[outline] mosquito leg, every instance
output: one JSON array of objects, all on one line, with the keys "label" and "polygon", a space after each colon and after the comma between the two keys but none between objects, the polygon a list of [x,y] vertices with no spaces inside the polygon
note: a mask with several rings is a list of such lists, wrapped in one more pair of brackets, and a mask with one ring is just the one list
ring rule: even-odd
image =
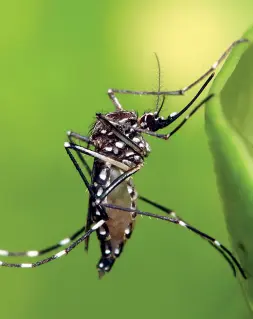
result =
[{"label": "mosquito leg", "polygon": [[[86,147],[89,149],[90,145],[93,145],[93,143],[90,139],[89,137],[83,136],[77,133],[70,131],[68,131],[67,134],[69,142],[73,144],[74,143],[73,139],[87,143]],[[86,160],[81,152],[77,152],[77,155],[79,159],[85,168],[89,176],[91,177],[92,171]],[[86,231],[88,231],[91,227],[92,223],[91,210],[90,203],[89,205],[88,212],[86,218]],[[88,253],[89,243],[89,238],[91,237],[87,237],[85,241],[85,249]]]},{"label": "mosquito leg", "polygon": [[[76,149],[73,147],[75,146],[80,152],[80,149],[85,150],[86,150],[85,154],[91,155],[90,152],[95,153],[95,152],[89,150],[84,148],[85,147],[78,146],[74,144],[71,144],[67,142],[65,142],[64,147],[65,145],[65,149],[70,158],[72,162],[79,174],[81,178],[89,192],[90,195],[95,201],[96,197],[89,183],[89,182],[79,165],[75,158],[71,152],[70,148]],[[102,217],[103,218],[107,220],[108,218],[105,209],[100,206],[96,206],[99,211]]]},{"label": "mosquito leg", "polygon": [[82,236],[80,237],[69,246],[65,249],[59,252],[58,253],[47,258],[46,259],[40,260],[34,263],[8,263],[1,261],[0,262],[0,266],[3,267],[25,268],[34,268],[42,265],[52,261],[61,257],[68,254],[70,252],[81,243],[95,231],[102,226],[105,222],[105,220],[101,219],[103,220],[98,221],[93,227]]},{"label": "mosquito leg", "polygon": [[[89,149],[90,144],[93,144],[89,137],[83,136],[77,133],[70,131],[68,131],[67,134],[69,141],[69,142],[73,144],[73,138],[78,139],[76,140],[82,141],[87,143],[87,148]],[[87,162],[83,156],[82,153],[78,152],[77,153],[77,154],[80,160],[84,166],[89,175],[91,176],[91,170]]]},{"label": "mosquito leg", "polygon": [[125,171],[129,170],[129,167],[126,165],[109,157],[103,155],[98,153],[98,152],[93,151],[81,146],[67,142],[65,142],[64,145],[65,148],[68,154],[69,154],[69,149],[72,149],[76,151],[76,152],[80,152],[87,155],[100,159],[101,161],[109,163]]},{"label": "mosquito leg", "polygon": [[114,105],[115,105],[116,109],[116,111],[118,111],[123,110],[123,109],[119,101],[116,97],[113,90],[112,89],[108,89],[108,93],[107,91],[109,97]]},{"label": "mosquito leg", "polygon": [[[123,94],[144,95],[175,95],[177,96],[182,95],[200,82],[214,71],[217,69],[217,68],[221,63],[228,55],[233,48],[239,44],[243,42],[248,42],[248,40],[246,39],[240,39],[238,40],[233,42],[225,51],[213,65],[202,75],[196,80],[190,84],[183,88],[178,90],[172,91],[139,91],[127,90],[113,89],[107,90],[109,91],[111,96],[115,97],[115,93]],[[114,103],[117,108],[116,103],[117,102],[112,102]]]},{"label": "mosquito leg", "polygon": [[69,237],[67,237],[58,242],[58,243],[43,249],[39,250],[32,250],[21,252],[13,252],[5,250],[0,250],[0,256],[17,257],[24,256],[31,257],[35,257],[43,255],[59,248],[66,245],[76,239],[79,235],[85,231],[85,227],[83,226],[82,228]]},{"label": "mosquito leg", "polygon": [[[179,219],[186,223],[186,221],[177,215],[175,212],[168,208],[164,206],[150,200],[142,196],[138,196],[139,199],[159,209],[172,217]],[[207,240],[208,243],[214,248],[223,256],[230,266],[233,272],[234,276],[236,276],[236,270],[233,263],[232,262],[224,252],[218,246],[214,245],[212,241]],[[206,238],[202,237],[202,238],[206,240]]]},{"label": "mosquito leg", "polygon": [[182,94],[189,90],[193,87],[200,82],[210,74],[217,69],[217,68],[225,59],[229,54],[234,47],[241,43],[248,42],[248,39],[239,39],[235,41],[223,52],[223,53],[215,63],[201,76],[195,81],[189,85],[185,87],[181,90]]},{"label": "mosquito leg", "polygon": [[72,139],[74,138],[83,142],[86,142],[88,145],[91,144],[93,145],[93,143],[90,139],[89,137],[83,136],[77,133],[71,131],[67,131],[67,135],[71,143],[72,142],[74,141]]},{"label": "mosquito leg", "polygon": [[134,129],[138,132],[159,138],[166,140],[167,140],[179,130],[187,121],[190,118],[194,115],[196,111],[200,109],[201,105],[202,106],[215,95],[212,94],[208,96],[195,107],[172,131],[166,134],[161,134],[157,133],[142,129]]},{"label": "mosquito leg", "polygon": [[[172,223],[179,225],[186,228],[196,234],[208,240],[225,252],[231,258],[238,268],[240,272],[245,279],[247,278],[245,273],[243,269],[240,264],[230,251],[223,245],[214,238],[205,233],[202,232],[196,228],[190,225],[178,218],[174,217],[170,217],[153,214],[154,213],[145,212],[133,209],[110,204],[102,204],[101,206],[108,208],[136,213],[138,215],[148,216],[149,217],[163,220]],[[169,210],[171,215],[173,215],[173,211]]]}]

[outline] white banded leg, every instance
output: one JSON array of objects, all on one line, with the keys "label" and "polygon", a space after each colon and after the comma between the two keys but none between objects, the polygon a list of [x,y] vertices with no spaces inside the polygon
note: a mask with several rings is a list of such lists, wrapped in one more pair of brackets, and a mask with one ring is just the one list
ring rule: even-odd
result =
[{"label": "white banded leg", "polygon": [[240,272],[244,279],[248,279],[243,269],[240,264],[230,251],[222,244],[214,238],[203,232],[194,227],[178,218],[175,217],[177,215],[172,211],[169,213],[173,216],[173,212],[174,213],[174,217],[168,217],[154,214],[153,213],[145,212],[129,208],[125,208],[120,206],[109,204],[102,204],[103,207],[110,208],[112,209],[136,213],[138,215],[148,216],[149,217],[159,219],[176,224],[180,226],[184,227],[198,235],[202,237],[203,238],[205,238],[224,251],[232,260],[238,268]]},{"label": "white banded leg", "polygon": [[45,259],[40,260],[34,263],[9,263],[2,261],[0,261],[0,267],[24,268],[34,268],[42,265],[52,261],[66,255],[70,252],[81,243],[95,231],[102,226],[105,222],[105,220],[100,220],[88,231],[82,236],[80,237],[69,246],[65,249],[61,251],[56,254],[49,257]]},{"label": "white banded leg", "polygon": [[[196,80],[190,84],[181,89],[173,91],[138,91],[130,90],[110,89],[109,88],[108,93],[111,99],[114,99],[111,97],[115,97],[115,93],[123,94],[144,95],[157,95],[155,96],[164,95],[182,95],[193,87],[199,83],[209,75],[216,70],[219,65],[223,62],[233,48],[239,44],[244,42],[248,42],[248,40],[246,39],[240,39],[235,41],[224,51],[224,52],[215,63],[213,63],[211,67],[202,75]],[[116,105],[116,103],[112,102]]]},{"label": "white banded leg", "polygon": [[[151,205],[156,208],[157,208],[174,218],[175,218],[179,219],[188,224],[187,222],[170,209],[164,206],[153,201],[142,196],[139,196],[138,198],[143,201]],[[209,240],[204,237],[201,238],[205,240],[223,256],[228,263],[231,268],[233,272],[234,276],[236,276],[236,271],[235,267],[233,263],[228,257],[223,250],[221,250],[219,246],[215,245],[212,241]]]},{"label": "white banded leg", "polygon": [[72,235],[63,239],[56,244],[50,246],[46,248],[39,250],[31,250],[20,252],[13,252],[5,250],[0,250],[0,256],[17,257],[24,256],[31,257],[35,257],[40,256],[55,250],[59,248],[68,244],[78,237],[79,235],[85,231],[85,227],[84,226]]}]

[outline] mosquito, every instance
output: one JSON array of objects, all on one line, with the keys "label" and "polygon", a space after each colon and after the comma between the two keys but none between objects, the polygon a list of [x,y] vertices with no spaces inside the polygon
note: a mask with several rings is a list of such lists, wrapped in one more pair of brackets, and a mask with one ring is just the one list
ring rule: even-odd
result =
[{"label": "mosquito", "polygon": [[[126,241],[130,238],[133,231],[137,215],[148,216],[181,226],[195,233],[215,248],[226,259],[236,276],[236,267],[246,280],[246,275],[240,264],[230,251],[222,244],[214,238],[194,227],[178,216],[174,211],[143,196],[138,196],[137,192],[133,183],[133,177],[143,166],[145,159],[149,154],[151,150],[148,142],[144,139],[144,135],[150,135],[159,139],[168,140],[185,125],[188,119],[192,117],[198,109],[214,96],[210,94],[196,106],[183,118],[182,117],[198,98],[207,86],[214,76],[214,72],[234,47],[240,43],[248,41],[244,39],[239,39],[231,44],[215,63],[201,76],[191,84],[179,90],[173,91],[160,91],[160,65],[158,60],[159,74],[159,85],[157,91],[140,91],[109,89],[107,94],[115,107],[115,111],[104,114],[96,113],[96,121],[89,137],[70,131],[67,133],[69,141],[64,143],[65,149],[88,191],[89,195],[89,204],[86,225],[69,237],[64,238],[58,243],[41,250],[31,250],[23,252],[12,252],[5,250],[0,250],[0,256],[19,256],[36,257],[48,253],[68,244],[68,247],[49,257],[33,263],[8,263],[0,260],[0,266],[22,268],[32,268],[40,266],[68,254],[81,243],[85,241],[85,249],[88,250],[90,235],[95,232],[100,243],[101,257],[97,265],[98,272],[100,278],[111,269],[118,257],[122,254]],[[139,117],[135,111],[124,110],[115,94],[153,95],[158,97],[155,112],[147,112]],[[165,118],[160,115],[167,95],[180,96],[205,79],[207,79],[192,100],[178,112],[173,112]],[[167,214],[167,216],[137,210],[137,198],[149,204],[154,208]],[[162,129],[166,128],[180,118],[181,120],[174,129],[165,134],[157,133]],[[92,170],[86,160],[86,156],[94,158]],[[85,143],[85,147],[74,142]],[[158,98],[162,97],[161,106]]]}]

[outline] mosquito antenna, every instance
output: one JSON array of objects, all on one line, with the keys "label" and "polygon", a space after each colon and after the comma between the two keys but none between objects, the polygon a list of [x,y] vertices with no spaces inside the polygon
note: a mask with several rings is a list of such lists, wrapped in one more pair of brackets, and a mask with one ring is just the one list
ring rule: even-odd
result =
[{"label": "mosquito antenna", "polygon": [[[160,62],[158,56],[156,52],[154,52],[157,63],[158,71],[158,87],[157,92],[160,92],[161,88],[161,71]],[[157,96],[156,107],[156,112],[158,109],[158,107],[160,99],[160,95]],[[161,108],[161,106],[159,110],[160,112]],[[164,103],[164,100],[163,101]],[[163,103],[162,104],[163,106]]]}]

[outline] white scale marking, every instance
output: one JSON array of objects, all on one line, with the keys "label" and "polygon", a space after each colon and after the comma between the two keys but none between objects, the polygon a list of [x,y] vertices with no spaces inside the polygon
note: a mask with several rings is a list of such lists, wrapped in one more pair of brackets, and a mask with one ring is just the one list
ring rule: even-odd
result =
[{"label": "white scale marking", "polygon": [[108,249],[106,249],[105,252],[105,254],[110,254],[111,251]]},{"label": "white scale marking", "polygon": [[99,232],[101,235],[106,235],[106,231],[105,230],[101,228]]},{"label": "white scale marking", "polygon": [[110,146],[108,146],[103,149],[106,151],[111,152],[113,148]]},{"label": "white scale marking", "polygon": [[106,175],[107,171],[108,170],[104,169],[100,172],[99,177],[101,178],[99,179],[106,180],[107,174]]},{"label": "white scale marking", "polygon": [[125,231],[125,234],[128,235],[130,234],[130,229],[128,227]]},{"label": "white scale marking", "polygon": [[39,255],[39,252],[37,251],[29,251],[25,254],[30,257],[35,257]]},{"label": "white scale marking", "polygon": [[[131,203],[131,209],[136,209],[136,204],[133,200]],[[133,215],[135,212],[132,212]],[[141,216],[143,217],[142,214]]]},{"label": "white scale marking", "polygon": [[217,60],[212,66],[212,69],[216,69],[219,63],[218,62]]},{"label": "white scale marking", "polygon": [[104,266],[103,262],[102,264],[101,262],[99,265],[100,268],[103,268]]},{"label": "white scale marking", "polygon": [[95,230],[102,226],[105,222],[104,220],[100,220],[99,222],[94,225],[94,226],[90,229]]},{"label": "white scale marking", "polygon": [[21,263],[21,268],[32,268],[32,264],[24,263],[22,265]]},{"label": "white scale marking", "polygon": [[0,260],[0,266],[4,265],[3,264],[2,260],[1,262]]},{"label": "white scale marking", "polygon": [[149,153],[151,150],[150,146],[146,141],[146,148]]},{"label": "white scale marking", "polygon": [[58,243],[61,245],[65,245],[69,243],[70,242],[70,238],[66,238],[62,240]]},{"label": "white scale marking", "polygon": [[116,147],[115,148],[114,146],[113,151],[116,156],[119,152],[119,149]]},{"label": "white scale marking", "polygon": [[103,134],[106,134],[107,132],[107,131],[103,129],[104,130],[101,130],[102,135]]},{"label": "white scale marking", "polygon": [[70,147],[70,143],[69,142],[65,142],[64,145],[65,148],[69,148]]},{"label": "white scale marking", "polygon": [[96,210],[96,215],[99,216],[101,215],[99,210]]},{"label": "white scale marking", "polygon": [[100,187],[97,192],[97,196],[99,197],[103,192],[103,188],[101,187]]},{"label": "white scale marking", "polygon": [[168,116],[173,117],[177,115],[177,112],[174,112],[172,113]]},{"label": "white scale marking", "polygon": [[182,221],[179,221],[179,225],[184,226],[182,227],[186,227],[186,223]]},{"label": "white scale marking", "polygon": [[129,185],[127,185],[127,189],[129,194],[131,194],[133,191],[133,187]]},{"label": "white scale marking", "polygon": [[128,152],[126,152],[126,156],[128,157],[135,154],[133,153],[135,152],[130,151]]},{"label": "white scale marking", "polygon": [[55,256],[55,258],[58,258],[66,254],[66,251],[65,250],[58,252]]},{"label": "white scale marking", "polygon": [[144,144],[143,143],[139,143],[139,147],[142,148],[144,148]]},{"label": "white scale marking", "polygon": [[0,255],[4,256],[8,256],[9,254],[9,252],[5,250],[0,250]]},{"label": "white scale marking", "polygon": [[222,245],[216,240],[214,242],[215,245],[220,246]]},{"label": "white scale marking", "polygon": [[120,120],[119,119],[119,123],[123,123],[127,121],[129,119],[125,118]]},{"label": "white scale marking", "polygon": [[120,252],[119,248],[116,248],[114,252],[117,256]]},{"label": "white scale marking", "polygon": [[121,141],[119,141],[115,143],[115,146],[122,149],[125,145],[125,143]]},{"label": "white scale marking", "polygon": [[133,140],[133,142],[138,143],[140,142],[140,139],[136,137],[134,137]]}]

